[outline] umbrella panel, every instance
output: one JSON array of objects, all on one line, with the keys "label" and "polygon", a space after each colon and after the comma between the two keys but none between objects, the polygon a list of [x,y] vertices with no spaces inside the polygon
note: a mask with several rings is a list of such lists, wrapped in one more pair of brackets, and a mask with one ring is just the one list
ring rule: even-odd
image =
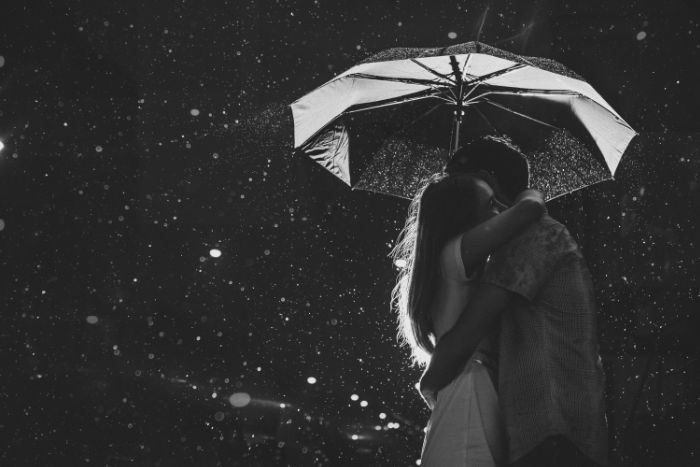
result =
[{"label": "umbrella panel", "polygon": [[538,132],[529,138],[523,137],[520,144],[525,148],[530,148],[529,140],[536,143],[543,132],[549,133],[553,129],[561,129],[565,128],[574,136],[582,141],[586,145],[593,156],[601,163],[605,163],[605,159],[583,124],[571,111],[570,102],[571,96],[563,95],[559,96],[535,95],[525,96],[521,94],[509,92],[504,92],[500,94],[489,94],[486,102],[478,104],[479,109],[491,119],[497,122],[502,122],[503,132],[510,134],[522,133],[522,129]]},{"label": "umbrella panel", "polygon": [[[449,159],[449,142],[454,108],[437,99],[426,99],[404,104],[344,115],[300,150],[354,188],[408,198],[412,198],[425,178],[442,170]],[[583,143],[568,131],[556,129],[538,120],[525,118],[520,113],[485,102],[465,107],[460,134],[460,146],[485,135],[506,135],[527,156],[531,173],[531,185],[544,193],[546,199],[551,199],[583,187],[609,179],[610,174],[591,150],[596,145]],[[569,117],[564,106],[556,106],[529,113],[534,118],[539,117],[554,125],[563,125]],[[508,97],[499,96],[497,103],[507,104],[517,109],[517,99],[512,103],[506,102]]]},{"label": "umbrella panel", "polygon": [[[430,148],[445,150],[443,159],[447,159],[447,147],[449,146],[452,111],[441,99],[427,98],[420,100],[376,109],[345,114],[339,118],[318,135],[300,148],[299,152],[311,157],[340,178],[353,188],[366,173],[373,158],[387,151],[402,151],[397,156],[410,161],[418,157],[418,152]],[[402,141],[399,147],[392,142]]]}]

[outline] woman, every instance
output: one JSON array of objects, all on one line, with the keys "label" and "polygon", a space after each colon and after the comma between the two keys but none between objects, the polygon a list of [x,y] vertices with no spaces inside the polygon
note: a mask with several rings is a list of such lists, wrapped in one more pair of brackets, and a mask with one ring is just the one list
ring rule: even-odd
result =
[{"label": "woman", "polygon": [[[392,304],[399,316],[399,338],[411,347],[413,362],[425,367],[438,340],[452,328],[468,301],[472,285],[479,277],[489,252],[525,229],[545,212],[544,201],[540,193],[528,189],[519,194],[511,207],[507,208],[497,200],[491,186],[498,186],[486,173],[477,177],[467,174],[438,174],[428,180],[411,203],[408,219],[392,255],[395,261],[401,260],[405,263],[392,294]],[[492,353],[494,336],[489,336],[481,344],[460,375],[439,393],[437,402],[427,399],[432,413],[426,432],[422,453],[422,466],[495,466],[503,464],[507,453],[494,382],[488,373],[495,365]]]}]

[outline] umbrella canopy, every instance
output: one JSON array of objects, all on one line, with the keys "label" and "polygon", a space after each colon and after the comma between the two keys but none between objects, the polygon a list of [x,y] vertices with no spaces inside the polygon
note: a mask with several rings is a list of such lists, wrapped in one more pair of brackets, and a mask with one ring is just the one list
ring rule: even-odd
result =
[{"label": "umbrella canopy", "polygon": [[[537,154],[551,167],[549,160],[556,156],[563,158],[559,166],[564,170],[571,162],[575,177],[566,178],[566,170],[553,172],[533,170],[532,184],[551,198],[613,176],[626,148],[636,133],[593,88],[575,73],[553,60],[519,56],[475,41],[446,48],[397,48],[382,52],[349,69],[291,104],[294,121],[294,149],[311,157],[350,186],[412,198],[418,180],[443,168],[453,150],[465,142],[485,134],[506,135],[529,156]],[[582,161],[567,160],[566,148],[576,146],[576,153],[586,152]],[[551,183],[553,177],[567,183]]]}]

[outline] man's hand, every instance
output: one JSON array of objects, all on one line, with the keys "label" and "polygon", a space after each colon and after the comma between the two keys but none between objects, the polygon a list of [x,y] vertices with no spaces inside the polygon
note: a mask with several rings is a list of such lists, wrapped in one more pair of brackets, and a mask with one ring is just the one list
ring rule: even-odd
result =
[{"label": "man's hand", "polygon": [[485,283],[479,286],[469,302],[466,308],[451,330],[442,337],[437,344],[427,368],[422,376],[418,386],[418,390],[429,406],[436,398],[436,394],[456,378],[464,368],[469,359],[477,349],[478,345],[493,327],[511,300],[511,292],[498,286]]}]

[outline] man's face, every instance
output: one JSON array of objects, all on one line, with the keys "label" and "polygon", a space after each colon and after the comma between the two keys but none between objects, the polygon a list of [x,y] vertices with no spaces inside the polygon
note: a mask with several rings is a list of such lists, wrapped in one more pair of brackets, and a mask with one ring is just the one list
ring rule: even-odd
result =
[{"label": "man's face", "polygon": [[500,210],[505,207],[496,200],[493,189],[491,188],[489,184],[482,180],[478,179],[476,182],[477,210],[477,218],[479,223],[483,222],[488,219],[500,213]]}]

